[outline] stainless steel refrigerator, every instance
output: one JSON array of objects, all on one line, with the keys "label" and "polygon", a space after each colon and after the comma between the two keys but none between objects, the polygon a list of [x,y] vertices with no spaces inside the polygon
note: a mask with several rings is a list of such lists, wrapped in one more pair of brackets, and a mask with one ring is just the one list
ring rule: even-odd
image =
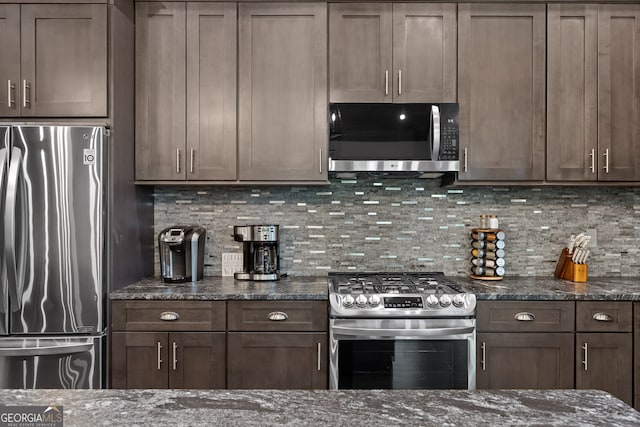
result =
[{"label": "stainless steel refrigerator", "polygon": [[107,158],[108,130],[103,127],[14,125],[0,127],[0,209],[2,221],[0,227],[0,388],[102,388],[105,381],[104,359],[106,330],[105,314],[106,300],[106,250]]}]

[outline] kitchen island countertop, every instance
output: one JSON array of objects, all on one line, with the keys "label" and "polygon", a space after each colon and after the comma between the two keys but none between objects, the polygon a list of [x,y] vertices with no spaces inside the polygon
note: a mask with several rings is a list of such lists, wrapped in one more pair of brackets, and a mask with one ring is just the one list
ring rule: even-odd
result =
[{"label": "kitchen island countertop", "polygon": [[[276,281],[255,282],[235,280],[231,277],[218,277],[212,276],[196,282],[178,283],[164,283],[161,278],[153,277],[142,280],[110,294],[111,300],[326,300],[328,296],[327,276],[289,276]],[[579,283],[547,277],[509,276],[499,281],[476,280],[466,277],[447,276],[448,279],[458,284],[464,289],[474,293],[478,300],[581,300],[640,301],[640,278],[621,277],[617,278],[591,278],[585,283]]]},{"label": "kitchen island countertop", "polygon": [[[11,390],[0,390],[0,399],[5,406],[62,406],[65,426],[125,426],[169,425],[184,426],[235,425],[241,426],[310,425],[367,425],[476,426],[480,425],[557,426],[573,425],[588,426],[604,425],[631,426],[640,425],[640,413],[608,393],[591,390],[419,390],[277,391],[273,390]],[[0,412],[5,412],[7,408],[0,408]]]}]

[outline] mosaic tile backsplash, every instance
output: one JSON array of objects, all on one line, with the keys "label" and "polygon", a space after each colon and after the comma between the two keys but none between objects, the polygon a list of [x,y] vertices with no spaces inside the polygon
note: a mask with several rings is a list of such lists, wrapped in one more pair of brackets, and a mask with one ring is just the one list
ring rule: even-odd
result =
[{"label": "mosaic tile backsplash", "polygon": [[[329,271],[442,271],[448,275],[468,275],[470,270],[470,229],[478,227],[480,214],[496,214],[506,235],[506,276],[552,275],[558,255],[572,233],[589,232],[595,239],[589,264],[589,276],[640,276],[640,188],[546,187],[470,187],[459,189],[441,188],[439,179],[333,179],[330,186],[216,187],[156,187],[154,191],[155,207],[155,236],[168,225],[197,224],[207,228],[207,242],[205,256],[205,275],[220,275],[222,253],[242,253],[241,244],[231,238],[233,225],[280,224],[281,271],[290,275],[324,275]],[[156,241],[155,272],[160,274]]]}]

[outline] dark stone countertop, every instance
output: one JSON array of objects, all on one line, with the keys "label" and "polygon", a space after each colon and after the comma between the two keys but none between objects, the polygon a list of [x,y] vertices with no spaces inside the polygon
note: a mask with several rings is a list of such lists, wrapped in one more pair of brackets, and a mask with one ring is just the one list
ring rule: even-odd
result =
[{"label": "dark stone countertop", "polygon": [[547,277],[533,277],[522,276],[518,277],[504,277],[503,280],[495,281],[476,280],[469,278],[455,278],[455,281],[465,289],[476,294],[477,300],[596,300],[619,301],[640,301],[640,278],[601,278],[597,277],[591,278],[587,282],[581,283]]},{"label": "dark stone countertop", "polygon": [[154,277],[146,279],[111,293],[109,297],[113,300],[130,300],[134,299],[147,300],[327,300],[328,292],[327,276],[301,277],[284,277],[277,281],[246,281],[236,280],[232,277],[214,276],[216,277],[206,277],[197,282],[177,283],[164,283],[161,278]]},{"label": "dark stone countertop", "polygon": [[[164,283],[160,278],[148,278],[111,293],[110,298],[116,300],[312,300],[327,300],[328,288],[326,276],[294,277],[289,276],[276,281],[255,282],[235,280],[231,277],[205,277],[202,281],[176,284]],[[471,278],[448,276],[448,278],[469,291],[475,293],[478,300],[597,300],[620,301],[640,301],[640,278],[621,277],[617,278],[590,278],[588,282],[578,283],[546,277],[531,277],[527,276],[507,277],[498,281],[475,280]]]},{"label": "dark stone countertop", "polygon": [[591,390],[419,390],[279,391],[271,390],[16,390],[0,390],[0,401],[9,406],[63,406],[64,426],[172,426],[227,425],[236,426],[367,425],[474,426],[484,425],[519,426],[599,426],[603,425],[632,426],[640,425],[640,413],[608,393]]}]

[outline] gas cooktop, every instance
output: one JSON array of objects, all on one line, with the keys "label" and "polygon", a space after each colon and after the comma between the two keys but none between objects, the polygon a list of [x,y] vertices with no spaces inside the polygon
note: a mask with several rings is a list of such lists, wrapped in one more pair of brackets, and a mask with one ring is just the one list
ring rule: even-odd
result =
[{"label": "gas cooktop", "polygon": [[442,272],[414,272],[410,273],[376,272],[348,273],[330,272],[328,276],[331,311],[332,316],[352,317],[462,317],[475,315],[476,302],[474,294],[466,292],[447,278]]}]

